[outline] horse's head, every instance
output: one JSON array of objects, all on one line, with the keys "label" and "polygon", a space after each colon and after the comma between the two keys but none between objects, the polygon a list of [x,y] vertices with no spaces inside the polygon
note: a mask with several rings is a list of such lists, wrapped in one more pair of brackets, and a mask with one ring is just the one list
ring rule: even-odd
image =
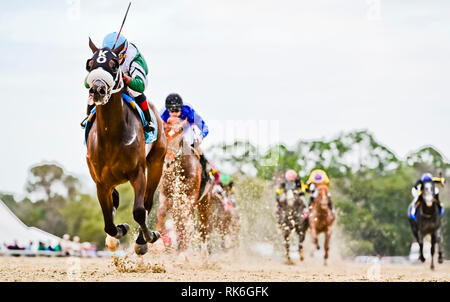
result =
[{"label": "horse's head", "polygon": [[325,184],[319,184],[317,187],[317,191],[318,193],[314,203],[315,204],[322,210],[327,210],[328,208],[328,186]]},{"label": "horse's head", "polygon": [[[86,64],[86,68],[89,73],[87,78],[87,82],[90,86],[89,92],[93,96],[93,100],[96,105],[103,105],[108,102],[112,94],[120,91],[123,87],[123,83],[119,66],[119,62],[118,55],[125,45],[125,43],[112,50],[107,48],[98,49],[89,38],[89,46],[93,53],[93,57],[87,60]],[[118,85],[116,89],[113,88]]]},{"label": "horse's head", "polygon": [[431,182],[428,182],[424,183],[422,191],[422,197],[427,207],[431,207],[435,198],[434,189],[434,184]]},{"label": "horse's head", "polygon": [[167,139],[167,143],[168,147],[166,155],[166,160],[174,160],[177,156],[181,155],[182,150],[183,146],[183,130],[188,120],[182,120],[176,117],[170,117],[164,125],[164,131]]}]

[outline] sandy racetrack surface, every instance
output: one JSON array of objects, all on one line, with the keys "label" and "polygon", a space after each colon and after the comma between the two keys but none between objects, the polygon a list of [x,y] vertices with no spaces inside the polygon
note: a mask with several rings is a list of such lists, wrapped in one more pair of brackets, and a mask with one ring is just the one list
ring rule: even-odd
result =
[{"label": "sandy racetrack surface", "polygon": [[0,281],[138,281],[191,281],[196,282],[219,281],[262,281],[266,282],[277,281],[323,281],[327,282],[340,281],[450,281],[450,263],[438,264],[434,272],[430,270],[428,261],[424,264],[400,264],[390,265],[368,264],[359,264],[337,260],[331,260],[328,266],[324,266],[313,259],[307,260],[302,263],[295,261],[294,265],[288,265],[281,261],[248,256],[239,260],[236,254],[218,254],[210,256],[206,262],[200,256],[180,257],[165,254],[160,256],[149,254],[139,258],[131,253],[126,257],[96,258],[62,258],[36,257],[0,257]]}]

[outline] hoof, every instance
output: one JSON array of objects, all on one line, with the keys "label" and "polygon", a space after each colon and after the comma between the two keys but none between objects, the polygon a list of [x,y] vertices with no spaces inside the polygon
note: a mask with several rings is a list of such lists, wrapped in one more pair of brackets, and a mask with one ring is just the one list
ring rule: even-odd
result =
[{"label": "hoof", "polygon": [[109,251],[114,252],[116,251],[118,246],[119,240],[114,237],[107,235],[107,236],[105,240],[105,245],[108,249]]},{"label": "hoof", "polygon": [[145,239],[147,243],[153,243],[157,241],[161,236],[161,234],[157,231],[143,231],[144,239]]},{"label": "hoof", "polygon": [[300,255],[300,260],[301,262],[304,261],[304,256],[302,255]]},{"label": "hoof", "polygon": [[424,263],[426,259],[422,256],[420,256],[419,259],[422,263]]},{"label": "hoof", "polygon": [[121,237],[125,236],[130,229],[130,226],[128,224],[124,223],[117,226],[118,234],[114,237],[118,239]]},{"label": "hoof", "polygon": [[443,258],[441,257],[439,258],[438,259],[438,263],[441,264],[443,263]]},{"label": "hoof", "polygon": [[147,243],[143,244],[138,244],[136,243],[134,247],[135,253],[138,255],[143,255],[147,253],[148,252],[148,248]]},{"label": "hoof", "polygon": [[432,269],[430,270],[432,270],[436,269],[435,268],[434,264],[433,266],[432,264],[430,268]]}]

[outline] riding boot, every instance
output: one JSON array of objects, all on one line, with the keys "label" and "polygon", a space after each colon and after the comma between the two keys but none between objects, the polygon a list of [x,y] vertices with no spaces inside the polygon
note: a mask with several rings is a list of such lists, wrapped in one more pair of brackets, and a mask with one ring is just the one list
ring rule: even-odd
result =
[{"label": "riding boot", "polygon": [[206,179],[207,177],[208,179],[209,171],[208,166],[209,166],[208,162],[204,155],[205,154],[200,154],[200,158],[199,160],[202,167],[202,172]]},{"label": "riding boot", "polygon": [[155,130],[156,129],[154,124],[151,118],[150,109],[148,105],[147,99],[145,95],[142,92],[142,94],[134,98],[139,105],[143,112],[147,123],[146,124],[144,127],[144,131],[147,132],[151,132]]}]

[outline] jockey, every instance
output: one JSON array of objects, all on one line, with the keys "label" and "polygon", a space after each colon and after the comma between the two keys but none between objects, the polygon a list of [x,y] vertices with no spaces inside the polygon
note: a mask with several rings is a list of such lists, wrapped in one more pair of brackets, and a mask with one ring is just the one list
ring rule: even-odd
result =
[{"label": "jockey", "polygon": [[[306,184],[308,192],[311,193],[310,200],[310,205],[311,205],[315,198],[318,196],[317,185],[322,183],[329,187],[329,179],[325,171],[324,171],[320,169],[316,169],[311,172],[311,173],[309,178]],[[330,194],[328,191],[328,205],[331,210],[333,210],[333,207],[331,201]]]},{"label": "jockey", "polygon": [[[444,186],[445,182],[445,178],[437,177],[433,177],[431,173],[424,173],[421,177],[421,178],[417,180],[415,184],[412,188],[411,192],[414,198],[410,205],[414,205],[412,208],[412,213],[410,214],[414,215],[415,213],[416,207],[418,206],[417,202],[422,192],[422,188],[424,187],[425,183],[432,182],[441,184],[441,186]],[[442,207],[439,198],[439,188],[435,186],[435,192],[434,192],[437,203],[439,207],[440,212]]]},{"label": "jockey", "polygon": [[200,158],[200,162],[204,171],[210,170],[209,164],[200,148],[203,139],[208,135],[209,131],[207,126],[201,116],[197,114],[190,104],[184,103],[180,95],[173,93],[167,96],[165,103],[166,108],[162,110],[161,117],[165,123],[171,117],[177,117],[183,120],[187,120],[187,128],[185,125],[183,132],[184,138],[190,146],[194,147],[199,152]]},{"label": "jockey", "polygon": [[[113,32],[107,35],[106,35],[103,41],[102,48],[107,48],[111,49],[115,46],[117,48],[125,43],[125,46],[118,56],[119,60],[120,68],[123,74],[122,79],[127,86],[127,94],[133,97],[142,110],[144,114],[147,123],[144,127],[144,131],[150,132],[155,130],[155,125],[151,119],[150,110],[146,96],[144,94],[145,89],[148,85],[148,81],[147,77],[148,73],[148,67],[142,55],[134,44],[128,41],[125,37],[121,35],[117,38],[117,32]],[[89,115],[94,106],[90,95],[88,103],[87,114]],[[85,87],[89,88],[86,77],[85,82]]]},{"label": "jockey", "polygon": [[230,176],[227,174],[224,173],[220,174],[219,184],[216,189],[216,191],[213,187],[213,194],[216,194],[222,202],[223,204],[224,202],[223,197],[224,197],[223,193],[227,193],[227,195],[231,201],[233,208],[235,205],[235,200],[233,195],[234,193],[233,181],[231,181]]},{"label": "jockey", "polygon": [[291,169],[286,171],[284,178],[284,180],[280,185],[276,192],[276,199],[278,203],[279,204],[281,196],[285,193],[286,190],[292,189],[298,192],[300,196],[300,200],[304,203],[306,212],[308,209],[308,205],[305,198],[305,194],[306,190],[305,186],[294,170]]}]

